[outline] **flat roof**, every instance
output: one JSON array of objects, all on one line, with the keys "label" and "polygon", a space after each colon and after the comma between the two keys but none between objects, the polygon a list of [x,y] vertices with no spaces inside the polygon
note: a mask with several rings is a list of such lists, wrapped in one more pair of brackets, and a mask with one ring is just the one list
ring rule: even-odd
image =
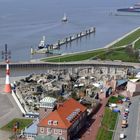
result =
[{"label": "flat roof", "polygon": [[56,99],[52,97],[47,97],[43,98],[40,102],[41,103],[53,103],[58,99]]},{"label": "flat roof", "polygon": [[37,134],[37,127],[38,121],[34,121],[36,122],[32,122],[34,123],[32,124],[27,128],[25,129],[24,133],[27,134]]}]

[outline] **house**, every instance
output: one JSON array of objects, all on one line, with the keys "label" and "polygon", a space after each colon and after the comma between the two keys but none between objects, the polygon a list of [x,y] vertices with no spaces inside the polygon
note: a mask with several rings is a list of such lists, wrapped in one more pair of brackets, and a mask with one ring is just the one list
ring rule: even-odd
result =
[{"label": "house", "polygon": [[56,99],[52,97],[47,97],[43,98],[40,102],[39,113],[40,114],[39,118],[40,120],[47,116],[54,110],[57,105],[57,99]]},{"label": "house", "polygon": [[44,137],[49,136],[49,137],[51,136],[57,139],[62,140],[72,140],[72,139],[79,131],[85,124],[87,117],[87,108],[72,98],[70,98],[62,104],[61,104],[53,111],[46,117],[41,120],[40,121],[38,125],[38,137],[40,136]]},{"label": "house", "polygon": [[127,84],[128,80],[126,79],[119,79],[117,80],[116,81],[116,90],[124,90]]},{"label": "house", "polygon": [[38,120],[34,121],[31,125],[26,128],[24,129],[26,130],[24,130],[22,135],[28,140],[29,139],[34,139],[35,136],[36,138],[37,132],[37,128]]},{"label": "house", "polygon": [[140,79],[132,79],[128,81],[127,86],[127,92],[129,92],[131,97],[132,96],[140,95]]}]

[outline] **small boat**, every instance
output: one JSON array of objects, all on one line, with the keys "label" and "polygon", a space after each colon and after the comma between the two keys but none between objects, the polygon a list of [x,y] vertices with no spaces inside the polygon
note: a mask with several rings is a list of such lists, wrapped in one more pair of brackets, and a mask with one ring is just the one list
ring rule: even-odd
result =
[{"label": "small boat", "polygon": [[44,35],[38,46],[39,49],[41,49],[45,47],[45,37]]},{"label": "small boat", "polygon": [[45,37],[44,35],[38,46],[38,50],[39,49],[47,48],[49,45],[50,44],[45,44]]},{"label": "small boat", "polygon": [[68,19],[67,18],[66,14],[64,12],[64,15],[62,19],[62,22],[67,22]]}]

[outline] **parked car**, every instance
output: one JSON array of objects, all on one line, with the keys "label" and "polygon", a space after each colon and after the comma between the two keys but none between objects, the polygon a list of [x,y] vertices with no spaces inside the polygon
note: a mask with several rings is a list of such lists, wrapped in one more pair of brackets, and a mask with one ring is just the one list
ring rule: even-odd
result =
[{"label": "parked car", "polygon": [[127,112],[123,112],[122,115],[126,117],[128,117],[128,113]]},{"label": "parked car", "polygon": [[121,125],[122,128],[126,128],[128,124],[127,121],[128,120],[122,120]]},{"label": "parked car", "polygon": [[127,116],[123,116],[123,120],[127,120],[129,118]]},{"label": "parked car", "polygon": [[121,133],[119,137],[120,137],[120,140],[124,139],[125,137],[124,133]]},{"label": "parked car", "polygon": [[125,108],[125,112],[129,113],[129,109],[127,108]]}]

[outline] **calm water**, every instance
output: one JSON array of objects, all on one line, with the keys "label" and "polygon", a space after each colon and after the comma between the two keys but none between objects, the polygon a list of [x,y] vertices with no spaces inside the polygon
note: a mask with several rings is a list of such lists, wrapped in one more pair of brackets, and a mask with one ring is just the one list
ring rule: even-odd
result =
[{"label": "calm water", "polygon": [[[132,6],[140,1],[136,0],[102,0],[0,0],[0,50],[4,50],[4,44],[7,43],[9,48],[12,53],[12,61],[25,61],[30,60],[30,47],[37,48],[39,42],[44,34],[48,43],[53,43],[57,41],[57,40],[84,30],[92,26],[96,27],[96,33],[86,37],[74,42],[67,46],[62,46],[61,52],[66,53],[71,52],[84,51],[103,47],[107,44],[120,37],[126,33],[139,26],[140,22],[140,16],[116,16],[110,15],[111,11],[113,14],[117,8],[128,7]],[[69,19],[68,23],[61,23],[61,19],[64,13],[66,13]],[[44,57],[43,55],[39,56],[36,55],[32,58]]]}]

